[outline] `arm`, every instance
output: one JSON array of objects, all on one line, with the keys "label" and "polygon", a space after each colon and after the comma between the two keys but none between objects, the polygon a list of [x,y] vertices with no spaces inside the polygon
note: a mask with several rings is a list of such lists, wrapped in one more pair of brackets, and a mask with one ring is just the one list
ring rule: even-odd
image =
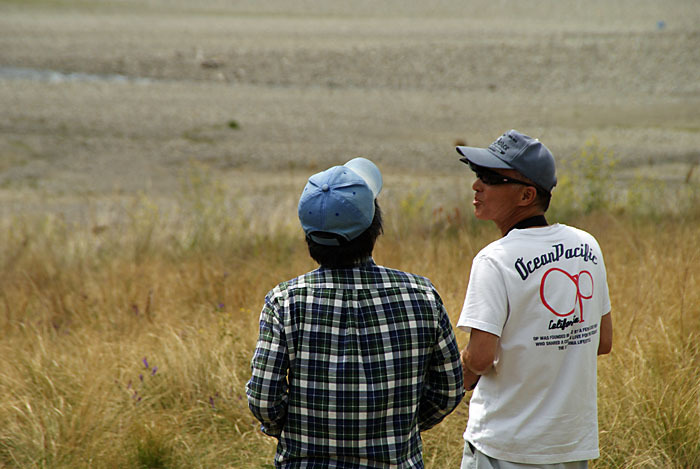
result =
[{"label": "arm", "polygon": [[480,376],[489,372],[492,368],[497,356],[500,345],[500,337],[508,317],[508,295],[500,268],[489,256],[480,254],[474,258],[471,271],[464,304],[458,325],[463,330],[468,331],[470,335],[468,344],[461,353],[461,360],[464,372],[465,387],[470,390],[474,388]]},{"label": "arm", "polygon": [[440,303],[441,312],[440,317],[440,333],[438,341],[433,350],[419,406],[418,420],[420,431],[426,430],[437,424],[456,408],[461,401],[465,393],[459,356],[459,350],[453,330],[446,312]]},{"label": "arm", "polygon": [[246,390],[249,407],[256,418],[262,423],[261,430],[269,436],[279,437],[286,421],[287,411],[288,389],[287,374],[289,363],[283,326],[273,307],[267,299],[260,318],[260,332],[254,355],[251,363],[252,375],[246,386]]},{"label": "arm", "polygon": [[613,325],[612,321],[611,312],[601,317],[600,338],[597,355],[602,355],[610,353],[612,348],[613,336]]},{"label": "arm", "polygon": [[485,374],[492,368],[498,349],[499,337],[493,334],[477,329],[472,328],[469,342],[461,353],[461,360],[465,386],[469,389],[473,389],[481,375]]}]

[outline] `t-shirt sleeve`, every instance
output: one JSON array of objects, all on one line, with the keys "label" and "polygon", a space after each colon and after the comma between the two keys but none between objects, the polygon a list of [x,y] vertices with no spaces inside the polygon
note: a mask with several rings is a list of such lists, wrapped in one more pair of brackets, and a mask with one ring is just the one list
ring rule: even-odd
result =
[{"label": "t-shirt sleeve", "polygon": [[595,246],[597,247],[600,259],[601,269],[603,276],[603,281],[601,287],[601,294],[600,299],[601,303],[600,307],[601,315],[603,316],[611,312],[612,307],[610,298],[609,293],[609,289],[607,281],[607,274],[605,264],[603,257],[602,251],[597,241],[595,241]]},{"label": "t-shirt sleeve", "polygon": [[468,333],[474,328],[496,335],[500,337],[508,315],[508,304],[505,283],[503,277],[494,261],[485,256],[479,255],[473,261],[464,304],[457,325],[459,329]]},{"label": "t-shirt sleeve", "polygon": [[582,230],[584,241],[590,245],[595,253],[597,258],[598,271],[601,276],[599,280],[596,280],[595,287],[595,300],[597,303],[598,312],[599,310],[602,317],[611,312],[611,302],[609,294],[609,289],[607,281],[607,275],[604,258],[601,247],[593,235]]}]

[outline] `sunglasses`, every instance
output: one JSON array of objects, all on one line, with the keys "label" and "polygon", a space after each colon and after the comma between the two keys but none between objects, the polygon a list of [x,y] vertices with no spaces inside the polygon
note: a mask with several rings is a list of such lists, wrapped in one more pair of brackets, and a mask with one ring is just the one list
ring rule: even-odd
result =
[{"label": "sunglasses", "polygon": [[475,173],[477,178],[487,185],[516,184],[535,187],[533,184],[520,180],[508,177],[500,174],[487,168],[471,164],[470,167]]}]

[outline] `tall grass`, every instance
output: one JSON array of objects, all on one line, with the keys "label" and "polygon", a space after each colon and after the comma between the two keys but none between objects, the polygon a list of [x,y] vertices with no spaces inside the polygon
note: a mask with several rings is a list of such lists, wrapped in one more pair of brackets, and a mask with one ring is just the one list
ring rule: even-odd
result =
[{"label": "tall grass", "polygon": [[[271,467],[276,442],[262,435],[247,408],[244,389],[256,336],[262,296],[277,283],[314,268],[297,227],[265,224],[237,204],[238,194],[224,187],[206,168],[196,167],[183,179],[183,199],[170,206],[141,197],[123,209],[125,216],[97,224],[69,223],[57,217],[2,219],[0,263],[0,468],[250,468]],[[567,201],[565,183],[549,218],[573,223],[595,234],[604,249],[614,310],[615,344],[611,355],[600,358],[599,395],[602,457],[592,466],[625,468],[700,467],[700,277],[695,269],[700,259],[700,215],[697,209],[697,187],[688,182],[675,214],[633,210],[623,200]],[[478,250],[499,235],[491,225],[473,220],[466,200],[430,201],[423,190],[413,190],[394,200],[382,200],[387,226],[374,255],[379,263],[429,276],[436,284],[455,323],[463,299],[471,259]],[[426,463],[431,468],[459,467],[468,408],[466,400],[444,423],[424,434]],[[461,346],[467,338],[458,332]]]}]

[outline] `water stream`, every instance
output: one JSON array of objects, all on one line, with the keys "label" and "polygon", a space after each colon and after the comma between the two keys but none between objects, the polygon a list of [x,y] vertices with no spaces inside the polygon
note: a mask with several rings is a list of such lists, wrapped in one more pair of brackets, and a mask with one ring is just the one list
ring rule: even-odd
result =
[{"label": "water stream", "polygon": [[74,72],[67,73],[58,71],[17,67],[0,66],[0,81],[7,80],[27,80],[54,83],[73,82],[101,82],[124,83],[149,84],[154,81],[148,78],[130,77],[118,74],[107,74],[105,75]]}]

